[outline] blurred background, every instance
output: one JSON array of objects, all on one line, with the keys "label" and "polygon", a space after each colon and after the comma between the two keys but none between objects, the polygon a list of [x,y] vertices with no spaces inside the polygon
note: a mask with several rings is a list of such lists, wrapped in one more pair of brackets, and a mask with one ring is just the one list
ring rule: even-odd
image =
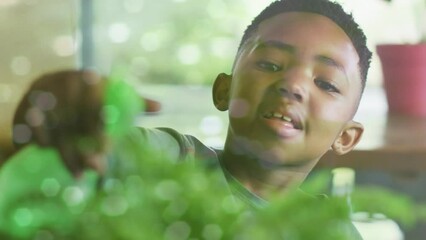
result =
[{"label": "blurred background", "polygon": [[[0,144],[10,142],[10,126],[14,110],[27,87],[35,77],[47,72],[65,68],[92,67],[107,76],[115,66],[126,66],[128,74],[124,77],[145,96],[161,102],[162,108],[159,113],[139,116],[137,124],[148,127],[171,127],[185,133],[193,134],[208,145],[218,147],[222,146],[226,132],[227,118],[226,113],[216,111],[211,100],[211,86],[217,74],[221,72],[230,73],[234,57],[243,31],[257,13],[272,2],[272,0],[160,0],[154,1],[142,0],[0,0],[0,40],[2,44],[2,53],[0,57]],[[424,9],[417,7],[421,0],[394,0],[391,4],[381,0],[339,0],[346,10],[353,13],[355,19],[365,31],[370,49],[374,52],[379,43],[416,43],[422,38],[417,17],[422,15]],[[355,119],[371,126],[366,132],[358,148],[373,148],[381,143],[369,136],[380,134],[386,128],[374,126],[386,125],[387,102],[382,86],[383,80],[380,60],[374,53],[364,98]],[[417,187],[426,182],[424,174],[413,179],[411,175],[400,183],[387,173],[360,172],[359,182],[377,182],[409,191],[419,199],[426,199]],[[408,179],[411,187],[407,190]]]},{"label": "blurred background", "polygon": [[[92,67],[104,74],[108,74],[114,65],[126,65],[129,71],[127,78],[145,95],[160,101],[163,105],[162,113],[155,116],[147,117],[140,120],[145,126],[165,125],[196,135],[203,140],[214,145],[220,145],[225,134],[226,116],[216,111],[210,101],[210,87],[218,72],[229,73],[238,44],[244,29],[255,15],[272,1],[268,0],[160,0],[156,1],[140,0],[110,0],[106,2],[97,0],[0,0],[0,36],[3,48],[0,58],[0,108],[4,114],[0,117],[1,141],[5,141],[11,136],[6,127],[10,122],[12,112],[31,80],[43,73],[59,69],[86,66]],[[395,1],[392,5],[380,0],[340,0],[346,9],[351,12],[367,34],[370,48],[374,51],[376,44],[387,42],[414,42],[418,38],[412,13],[414,5],[409,1]],[[382,80],[380,62],[375,54],[369,76],[367,95],[373,97],[364,100],[370,104],[362,104],[361,109],[386,112],[386,103],[380,87]],[[82,40],[86,40],[86,45],[82,44]]]}]

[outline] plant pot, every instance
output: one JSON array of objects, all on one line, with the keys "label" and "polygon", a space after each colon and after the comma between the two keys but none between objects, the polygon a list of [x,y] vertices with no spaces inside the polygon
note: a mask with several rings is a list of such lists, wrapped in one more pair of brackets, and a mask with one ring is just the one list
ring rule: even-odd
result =
[{"label": "plant pot", "polygon": [[406,115],[426,117],[426,44],[403,45],[394,44],[396,45],[378,45],[376,49],[382,64],[383,76],[383,83],[386,95],[388,106],[388,113],[391,114]]}]

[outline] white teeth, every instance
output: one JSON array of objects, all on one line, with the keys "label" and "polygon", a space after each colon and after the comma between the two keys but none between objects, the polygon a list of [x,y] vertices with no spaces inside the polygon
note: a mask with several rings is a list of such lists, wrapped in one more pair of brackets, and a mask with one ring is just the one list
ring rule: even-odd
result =
[{"label": "white teeth", "polygon": [[286,116],[282,116],[282,118],[281,119],[288,122],[291,122],[293,120],[291,118]]},{"label": "white teeth", "polygon": [[266,113],[265,117],[270,118],[275,117],[273,118],[278,118],[284,121],[288,122],[292,122],[292,119],[290,117],[286,116],[283,115],[279,113],[272,112],[267,114]]},{"label": "white teeth", "polygon": [[273,113],[273,115],[272,116],[276,118],[281,118],[284,116],[281,114],[277,113]]}]

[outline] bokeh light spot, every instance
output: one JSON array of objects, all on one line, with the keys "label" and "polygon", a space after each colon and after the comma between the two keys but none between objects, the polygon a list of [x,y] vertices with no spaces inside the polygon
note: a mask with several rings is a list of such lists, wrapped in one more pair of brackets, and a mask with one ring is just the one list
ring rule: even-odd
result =
[{"label": "bokeh light spot", "polygon": [[12,98],[12,89],[11,85],[7,84],[0,84],[0,103],[3,103],[10,102]]},{"label": "bokeh light spot", "polygon": [[84,199],[84,193],[79,187],[73,186],[71,187],[67,187],[64,191],[62,196],[64,200],[68,206],[75,206],[81,203]]},{"label": "bokeh light spot", "polygon": [[130,34],[130,30],[127,24],[125,23],[114,23],[109,27],[108,32],[110,38],[113,43],[123,43],[128,41]]},{"label": "bokeh light spot", "polygon": [[224,211],[230,213],[235,213],[239,210],[238,205],[236,201],[232,195],[226,196],[228,197],[223,198],[221,206]]},{"label": "bokeh light spot", "polygon": [[197,191],[205,191],[208,186],[208,182],[205,175],[203,174],[196,174],[198,175],[194,175],[194,179],[196,179],[196,181],[192,181],[191,184],[192,188]]},{"label": "bokeh light spot", "polygon": [[183,221],[178,221],[173,223],[168,226],[165,232],[165,239],[168,240],[181,240],[188,239],[189,235],[190,237],[191,228],[189,224]]},{"label": "bokeh light spot", "polygon": [[232,53],[233,55],[233,50],[235,46],[235,43],[231,40],[233,39],[225,38],[217,38],[213,39],[210,45],[210,50],[213,55],[224,58],[227,58],[231,56]]},{"label": "bokeh light spot", "polygon": [[143,184],[143,179],[138,175],[131,175],[126,178],[125,183],[126,188],[134,189],[135,188],[140,188]]},{"label": "bokeh light spot", "polygon": [[223,128],[223,124],[222,119],[217,116],[211,115],[212,116],[207,116],[203,118],[201,122],[199,127],[202,132],[206,135],[211,136],[217,135],[221,133]]},{"label": "bokeh light spot", "polygon": [[13,218],[17,224],[18,225],[22,227],[24,227],[28,226],[32,223],[33,219],[33,216],[30,210],[26,208],[20,208],[16,210],[13,216]]},{"label": "bokeh light spot", "polygon": [[111,179],[107,179],[104,185],[103,190],[108,193],[114,193],[112,192],[122,191],[124,188],[122,181],[118,180],[119,179],[109,178]]},{"label": "bokeh light spot", "polygon": [[94,85],[100,83],[102,79],[101,75],[99,74],[98,73],[95,69],[91,69],[90,71],[85,71],[83,74],[83,78],[84,82],[88,84],[89,85]]},{"label": "bokeh light spot", "polygon": [[102,210],[106,215],[111,216],[118,216],[124,214],[127,210],[129,206],[129,205],[126,199],[122,196],[117,195],[115,196],[108,196],[102,203],[102,207],[101,205]]},{"label": "bokeh light spot", "polygon": [[155,189],[155,193],[157,197],[163,200],[172,200],[177,197],[177,196],[182,190],[180,186],[176,181],[170,180],[164,180],[157,184],[157,185]]},{"label": "bokeh light spot", "polygon": [[15,143],[22,144],[26,143],[31,139],[32,135],[31,129],[27,125],[23,124],[16,124],[13,128],[13,139]]},{"label": "bokeh light spot", "polygon": [[165,209],[164,216],[166,217],[179,218],[184,215],[184,214],[188,209],[189,205],[186,200],[182,199],[176,199],[170,203],[169,206]]},{"label": "bokeh light spot", "polygon": [[204,239],[209,240],[217,240],[222,238],[223,232],[220,226],[219,226],[215,224],[208,224],[203,228],[202,235]]},{"label": "bokeh light spot", "polygon": [[45,179],[44,179],[41,185],[41,189],[45,196],[50,197],[57,195],[60,189],[60,185],[58,181],[54,178],[47,178]]},{"label": "bokeh light spot", "polygon": [[29,100],[33,106],[37,107],[38,108],[43,111],[51,110],[54,109],[57,103],[57,99],[56,98],[51,92],[37,91],[32,91],[29,96]]},{"label": "bokeh light spot", "polygon": [[199,62],[200,61],[201,53],[201,52],[198,46],[194,44],[186,44],[188,45],[184,45],[178,49],[178,53],[177,56],[180,62],[187,65],[193,65]]},{"label": "bokeh light spot", "polygon": [[246,100],[240,99],[235,99],[231,101],[229,111],[230,116],[234,118],[242,118],[246,116],[249,110],[249,104]]},{"label": "bokeh light spot", "polygon": [[138,76],[143,76],[147,73],[150,68],[150,64],[148,60],[146,58],[142,57],[136,57],[132,59],[130,65],[131,72],[137,75]]},{"label": "bokeh light spot", "polygon": [[57,36],[53,41],[52,48],[57,55],[62,57],[66,57],[71,56],[75,54],[77,48],[76,43],[73,37],[68,35],[64,35],[62,36]]},{"label": "bokeh light spot", "polygon": [[123,5],[125,9],[128,13],[136,13],[140,12],[143,8],[144,4],[144,1],[142,0],[124,0],[123,3]]},{"label": "bokeh light spot", "polygon": [[141,38],[140,43],[143,49],[149,52],[151,52],[155,51],[159,49],[161,45],[161,40],[158,34],[156,33],[145,33]]},{"label": "bokeh light spot", "polygon": [[28,57],[22,56],[16,56],[12,59],[11,64],[11,69],[14,74],[22,76],[29,74],[31,70],[32,66],[32,65]]},{"label": "bokeh light spot", "polygon": [[43,123],[45,119],[44,113],[38,108],[32,107],[34,108],[30,108],[26,113],[25,117],[26,121],[30,126],[34,127],[41,126]]}]

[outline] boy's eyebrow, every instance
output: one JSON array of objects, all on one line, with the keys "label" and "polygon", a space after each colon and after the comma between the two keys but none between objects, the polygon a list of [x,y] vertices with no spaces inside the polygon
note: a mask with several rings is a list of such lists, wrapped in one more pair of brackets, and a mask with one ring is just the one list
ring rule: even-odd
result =
[{"label": "boy's eyebrow", "polygon": [[[296,47],[293,46],[289,44],[279,41],[274,40],[270,40],[268,41],[259,41],[259,42],[256,47],[256,50],[264,48],[275,48],[281,51],[288,52],[286,53],[294,54],[296,51]],[[347,77],[346,71],[342,64],[330,57],[323,55],[317,55],[316,57],[315,55],[315,60],[328,66],[335,68],[343,73],[347,79]]]},{"label": "boy's eyebrow", "polygon": [[268,40],[270,41],[259,41],[259,42],[256,47],[256,49],[268,48],[276,48],[276,49],[290,53],[294,53],[296,51],[295,47],[289,44],[287,44],[283,42],[272,40]]},{"label": "boy's eyebrow", "polygon": [[332,58],[327,56],[321,55],[317,55],[315,58],[315,60],[326,65],[337,69],[342,72],[345,76],[347,76],[345,68],[338,62]]}]

